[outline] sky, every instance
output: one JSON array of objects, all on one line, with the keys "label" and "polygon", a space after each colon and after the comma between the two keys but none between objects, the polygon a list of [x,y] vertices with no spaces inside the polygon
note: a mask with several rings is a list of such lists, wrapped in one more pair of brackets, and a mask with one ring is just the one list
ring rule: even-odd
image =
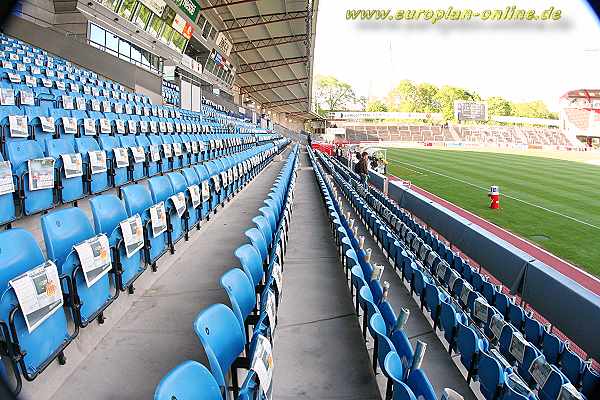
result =
[{"label": "sky", "polygon": [[[542,99],[553,112],[559,109],[558,98],[569,90],[584,88],[589,89],[600,89],[600,22],[584,0],[525,0],[515,1],[481,0],[319,0],[313,74],[332,75],[351,84],[359,96],[382,97],[400,81],[406,79],[418,82],[464,87],[478,92],[482,97],[501,96],[517,102]],[[521,8],[533,8],[539,13],[552,6],[562,11],[558,22],[496,22],[486,21],[439,22],[435,25],[428,21],[412,22],[346,21],[346,10],[351,9],[392,9],[394,14],[398,9],[421,8],[472,8],[479,11],[502,8],[514,5]]]}]

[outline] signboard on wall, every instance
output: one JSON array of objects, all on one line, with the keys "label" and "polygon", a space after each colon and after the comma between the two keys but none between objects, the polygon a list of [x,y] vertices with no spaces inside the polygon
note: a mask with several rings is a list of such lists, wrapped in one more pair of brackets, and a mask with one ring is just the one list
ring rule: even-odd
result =
[{"label": "signboard on wall", "polygon": [[193,26],[184,19],[181,15],[177,14],[176,14],[173,20],[172,27],[178,32],[182,34],[182,36],[189,40],[192,36],[194,30]]},{"label": "signboard on wall", "polygon": [[456,117],[459,121],[464,120],[472,120],[483,121],[487,120],[487,103],[483,102],[473,101],[459,101],[454,101],[454,113]]},{"label": "signboard on wall", "polygon": [[344,120],[357,120],[380,119],[430,119],[437,120],[442,119],[442,113],[402,112],[363,112],[343,111],[338,112],[333,112],[329,114],[329,119]]},{"label": "signboard on wall", "polygon": [[217,47],[218,46],[226,56],[229,56],[233,47],[232,43],[230,42],[222,32],[219,32],[219,33],[216,40]]},{"label": "signboard on wall", "polygon": [[216,87],[213,87],[212,90],[213,94],[217,96],[221,95],[220,94],[220,88]]},{"label": "signboard on wall", "polygon": [[200,7],[199,3],[195,0],[174,0],[175,4],[177,4],[182,11],[193,21],[195,21],[200,11]]},{"label": "signboard on wall", "polygon": [[139,1],[143,4],[148,8],[155,14],[159,16],[161,16],[162,15],[164,11],[166,6],[166,2],[163,0],[141,0]]}]

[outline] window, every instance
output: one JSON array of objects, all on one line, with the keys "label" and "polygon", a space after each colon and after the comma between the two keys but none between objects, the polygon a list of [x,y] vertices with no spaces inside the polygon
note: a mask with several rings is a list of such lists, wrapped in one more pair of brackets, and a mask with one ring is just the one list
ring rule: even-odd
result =
[{"label": "window", "polygon": [[205,68],[205,70],[209,71],[210,73],[214,73],[215,64],[213,59],[209,57],[207,60]]},{"label": "window", "polygon": [[202,37],[206,39],[208,39],[210,32],[211,28],[212,28],[211,24],[207,21],[204,27],[204,29],[202,33]]},{"label": "window", "polygon": [[216,28],[213,27],[213,28],[210,33],[210,39],[214,41],[215,40],[216,40],[217,33],[218,33]]},{"label": "window", "polygon": [[131,20],[131,18],[134,12],[134,10],[137,4],[137,0],[123,0],[119,8],[118,14],[120,15],[124,18],[128,20]]},{"label": "window", "polygon": [[165,44],[169,44],[173,33],[174,31],[172,27],[168,25],[165,25],[162,33],[160,38]]},{"label": "window", "polygon": [[119,38],[115,35],[109,32],[106,32],[106,47],[108,52],[116,56],[118,55],[119,48]]},{"label": "window", "polygon": [[149,25],[147,30],[152,36],[157,37],[162,33],[162,29],[164,25],[164,21],[159,17],[157,15],[153,15],[152,19]]},{"label": "window", "polygon": [[100,3],[105,7],[113,11],[116,11],[119,4],[120,0],[101,0]]},{"label": "window", "polygon": [[198,26],[200,31],[202,31],[203,28],[206,21],[206,18],[201,14],[198,20],[197,24]]},{"label": "window", "polygon": [[134,46],[131,46],[131,59],[135,62],[137,63],[141,63],[141,54],[140,49]]},{"label": "window", "polygon": [[105,30],[93,24],[90,24],[89,35],[89,40],[102,46],[105,46]]},{"label": "window", "polygon": [[172,47],[178,51],[182,53],[184,50],[187,40],[182,35],[177,32],[174,31],[171,39]]},{"label": "window", "polygon": [[131,45],[127,42],[123,40],[119,40],[119,50],[120,58],[123,59],[130,61],[129,60],[131,56],[130,49],[131,51]]},{"label": "window", "polygon": [[150,9],[140,3],[137,10],[133,20],[134,23],[140,27],[140,28],[145,29],[153,14],[150,10]]}]

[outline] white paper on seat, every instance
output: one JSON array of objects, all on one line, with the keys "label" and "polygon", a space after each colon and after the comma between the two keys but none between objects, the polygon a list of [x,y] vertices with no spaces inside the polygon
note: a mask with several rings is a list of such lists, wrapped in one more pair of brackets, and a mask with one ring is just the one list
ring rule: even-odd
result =
[{"label": "white paper on seat", "polygon": [[269,324],[271,328],[271,332],[274,332],[276,325],[276,304],[275,297],[272,291],[270,289],[268,292],[267,299],[265,303],[266,312],[269,319]]},{"label": "white paper on seat", "polygon": [[268,399],[272,399],[272,387],[273,363],[272,346],[268,339],[264,335],[259,335],[257,339],[256,346],[251,365],[251,370],[255,371],[258,377],[261,389]]},{"label": "white paper on seat", "polygon": [[84,121],[84,135],[89,136],[96,136],[97,133],[95,120],[90,118],[85,118]]},{"label": "white paper on seat", "polygon": [[29,90],[21,90],[20,93],[20,99],[21,105],[35,105],[33,92]]},{"label": "white paper on seat", "polygon": [[525,340],[520,332],[514,331],[509,346],[509,352],[521,365],[523,361],[524,352],[526,344],[526,340]]},{"label": "white paper on seat", "polygon": [[186,210],[186,200],[184,192],[180,192],[175,195],[171,196],[170,199],[173,203],[176,209],[176,211],[179,217],[182,217],[183,214]]},{"label": "white paper on seat", "polygon": [[198,152],[198,143],[197,141],[193,141],[189,144],[191,144],[191,151],[193,154],[197,154]]},{"label": "white paper on seat", "polygon": [[74,153],[70,154],[61,154],[65,176],[67,178],[79,177],[83,176],[82,158],[80,153]]},{"label": "white paper on seat", "polygon": [[86,100],[82,97],[76,97],[76,106],[78,110],[86,111]]},{"label": "white paper on seat", "polygon": [[178,157],[182,155],[182,150],[181,143],[177,142],[176,142],[174,143],[173,144],[173,151],[174,155]]},{"label": "white paper on seat", "polygon": [[121,120],[122,119],[117,119],[116,121],[115,119],[115,124],[117,133],[121,134],[125,134],[126,130],[125,129],[125,121]]},{"label": "white paper on seat", "polygon": [[172,147],[170,143],[164,143],[163,146],[163,151],[165,155],[166,158],[171,158],[172,156]]},{"label": "white paper on seat", "polygon": [[495,338],[499,340],[502,330],[506,324],[506,322],[501,315],[502,314],[494,314],[490,322],[490,330]]},{"label": "white paper on seat", "polygon": [[[547,362],[544,355],[541,355],[534,359],[528,370],[532,377],[541,389],[544,386],[550,375],[552,371],[551,365]],[[522,357],[520,361],[522,364]],[[512,340],[511,343],[512,346]]]},{"label": "white paper on seat", "polygon": [[187,141],[188,142],[184,142],[184,147],[186,152],[188,153],[192,153],[192,149],[191,142]]},{"label": "white paper on seat", "polygon": [[76,134],[77,132],[77,122],[75,118],[71,117],[67,117],[63,116],[62,119],[63,127],[65,134]]},{"label": "white paper on seat", "polygon": [[220,175],[223,186],[227,186],[228,184],[228,176],[226,172],[224,171],[219,173],[221,174]]},{"label": "white paper on seat", "polygon": [[481,321],[486,322],[488,317],[488,310],[489,312],[488,306],[484,299],[482,297],[478,297],[475,301],[474,303],[473,312],[474,317]]},{"label": "white paper on seat", "polygon": [[143,163],[145,160],[145,155],[144,148],[141,146],[137,146],[135,147],[130,147],[134,160],[134,163],[138,164],[139,163]]},{"label": "white paper on seat", "polygon": [[63,299],[60,282],[56,265],[52,261],[48,261],[8,282],[14,290],[16,295],[29,332],[30,333],[38,327],[53,314],[61,308],[63,304]]},{"label": "white paper on seat", "polygon": [[128,258],[135,254],[144,247],[144,243],[142,221],[140,216],[137,214],[125,220],[120,222],[120,226],[126,252]]},{"label": "white paper on seat", "polygon": [[468,300],[468,298],[472,290],[472,289],[468,283],[464,281],[463,286],[461,291],[460,298],[461,302],[466,305]]},{"label": "white paper on seat", "polygon": [[29,75],[26,75],[25,78],[25,84],[31,87],[37,87],[37,78],[34,77]]},{"label": "white paper on seat", "polygon": [[54,166],[55,160],[50,157],[45,158],[33,159],[28,160],[29,190],[33,191],[45,189],[50,189],[54,187]]},{"label": "white paper on seat", "polygon": [[10,161],[0,161],[0,195],[8,194],[9,193],[13,193],[15,190],[14,182],[12,174],[12,169]]},{"label": "white paper on seat", "polygon": [[281,265],[277,262],[273,262],[272,274],[274,279],[275,285],[277,289],[278,297],[277,299],[280,300],[282,296],[283,282],[283,277]]},{"label": "white paper on seat", "polygon": [[199,186],[197,185],[193,185],[188,187],[188,191],[190,192],[190,195],[192,203],[192,207],[195,209],[202,203],[202,199]]},{"label": "white paper on seat", "polygon": [[160,160],[160,156],[159,145],[155,144],[151,144],[149,147],[151,157],[151,161],[156,162]]},{"label": "white paper on seat", "polygon": [[203,201],[208,201],[210,198],[210,189],[209,182],[208,180],[204,180],[201,185],[202,185],[202,197]]},{"label": "white paper on seat", "polygon": [[123,168],[128,166],[129,164],[128,152],[126,148],[125,148],[115,147],[117,148],[113,148],[113,150],[117,168]]},{"label": "white paper on seat", "polygon": [[110,134],[112,130],[111,129],[111,125],[109,120],[105,118],[102,118],[99,120],[100,124],[100,132],[103,133]]},{"label": "white paper on seat", "polygon": [[137,133],[137,126],[136,121],[132,120],[128,120],[127,123],[129,131],[129,133],[133,134]]},{"label": "white paper on seat", "polygon": [[96,174],[106,172],[107,170],[106,153],[102,150],[98,150],[96,151],[89,151],[88,153],[90,162],[91,172],[92,174]]},{"label": "white paper on seat", "polygon": [[106,235],[101,234],[84,241],[79,244],[74,246],[74,248],[78,255],[81,265],[87,286],[90,287],[108,273],[112,266],[111,261],[109,241]]},{"label": "white paper on seat", "polygon": [[212,181],[213,180],[214,189],[217,194],[220,190],[220,181],[219,176],[216,175],[211,177]]},{"label": "white paper on seat", "polygon": [[151,207],[150,208],[150,213],[153,236],[155,238],[166,231],[167,227],[166,214],[165,209],[164,202],[161,202]]},{"label": "white paper on seat", "polygon": [[570,383],[566,383],[561,386],[559,394],[557,400],[583,400],[583,397],[581,393],[575,388],[573,384],[569,382]]},{"label": "white paper on seat", "polygon": [[29,135],[27,123],[27,116],[23,115],[10,115],[9,120],[10,136],[20,138],[27,138]]}]

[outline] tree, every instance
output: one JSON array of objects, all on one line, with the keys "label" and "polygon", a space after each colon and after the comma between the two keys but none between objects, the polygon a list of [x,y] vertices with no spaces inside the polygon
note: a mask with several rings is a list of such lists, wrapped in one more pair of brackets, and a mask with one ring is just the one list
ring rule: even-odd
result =
[{"label": "tree", "polygon": [[422,112],[440,112],[440,104],[436,100],[436,95],[438,92],[437,86],[427,83],[420,83],[416,88],[416,96],[417,110],[415,111]]},{"label": "tree", "polygon": [[435,100],[439,105],[439,112],[441,112],[443,116],[446,121],[454,120],[454,102],[457,100],[472,100],[479,97],[478,95],[469,92],[462,88],[454,87],[446,85],[439,89],[435,96]]},{"label": "tree", "polygon": [[543,101],[539,100],[534,101],[521,103],[515,103],[513,106],[513,115],[522,117],[537,118],[558,119],[557,113],[551,112]]},{"label": "tree", "polygon": [[327,111],[344,110],[357,98],[354,91],[350,84],[343,82],[332,76],[322,76],[320,75],[315,77],[315,91],[314,93],[317,106],[317,111],[324,115]]},{"label": "tree", "polygon": [[489,116],[509,116],[513,115],[513,107],[512,103],[508,100],[498,96],[494,96],[487,99],[488,113]]},{"label": "tree", "polygon": [[417,94],[417,88],[413,82],[409,80],[403,80],[393,89],[389,92],[386,98],[386,102],[390,111],[407,112],[416,112],[418,107]]},{"label": "tree", "polygon": [[366,109],[367,112],[388,112],[388,107],[385,103],[380,100],[373,100],[368,103]]}]

